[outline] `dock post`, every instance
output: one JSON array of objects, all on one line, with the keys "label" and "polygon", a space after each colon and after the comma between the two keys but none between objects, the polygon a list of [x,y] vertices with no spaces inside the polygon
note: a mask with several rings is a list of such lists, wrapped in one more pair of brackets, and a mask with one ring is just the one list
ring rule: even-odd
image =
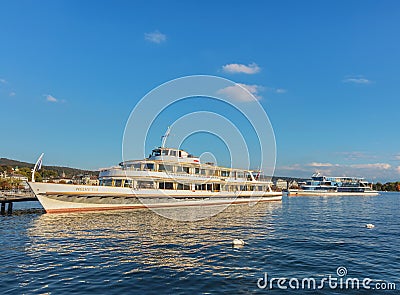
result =
[{"label": "dock post", "polygon": [[13,204],[12,202],[9,202],[7,213],[8,214],[12,214]]},{"label": "dock post", "polygon": [[5,202],[1,202],[1,210],[0,214],[3,215],[5,215]]}]

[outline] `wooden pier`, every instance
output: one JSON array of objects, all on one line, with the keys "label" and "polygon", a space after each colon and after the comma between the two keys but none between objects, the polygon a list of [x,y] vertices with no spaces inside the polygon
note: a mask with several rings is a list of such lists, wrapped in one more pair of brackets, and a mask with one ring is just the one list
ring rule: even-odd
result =
[{"label": "wooden pier", "polygon": [[[36,201],[37,201],[37,199],[32,192],[0,192],[0,204],[1,202],[0,213],[1,215],[10,214],[12,214],[13,207],[13,203],[17,202]],[[8,204],[7,212],[6,210],[6,204]]]}]

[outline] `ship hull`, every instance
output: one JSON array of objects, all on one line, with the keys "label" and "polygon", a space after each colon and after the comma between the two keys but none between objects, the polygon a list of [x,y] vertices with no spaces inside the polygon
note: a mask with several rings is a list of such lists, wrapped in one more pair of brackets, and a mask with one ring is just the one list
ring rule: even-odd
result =
[{"label": "ship hull", "polygon": [[225,205],[274,201],[281,201],[282,197],[282,193],[276,192],[247,191],[235,192],[222,192],[179,190],[168,190],[146,189],[134,190],[129,188],[119,187],[91,186],[29,182],[29,185],[44,208],[47,213],[57,213],[87,211],[124,210],[154,208],[164,208],[185,207]]}]

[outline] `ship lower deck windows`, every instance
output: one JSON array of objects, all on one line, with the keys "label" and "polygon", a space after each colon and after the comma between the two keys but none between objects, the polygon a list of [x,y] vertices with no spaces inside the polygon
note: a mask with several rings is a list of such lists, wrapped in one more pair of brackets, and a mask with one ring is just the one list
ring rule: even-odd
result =
[{"label": "ship lower deck windows", "polygon": [[154,182],[152,181],[139,181],[137,182],[137,186],[138,188],[147,189],[153,189],[154,187]]},{"label": "ship lower deck windows", "polygon": [[187,184],[178,183],[177,186],[177,190],[189,190],[191,189],[191,185]]},{"label": "ship lower deck windows", "polygon": [[158,184],[159,189],[171,189],[171,191],[174,187],[173,183],[171,182],[159,182],[159,186]]}]

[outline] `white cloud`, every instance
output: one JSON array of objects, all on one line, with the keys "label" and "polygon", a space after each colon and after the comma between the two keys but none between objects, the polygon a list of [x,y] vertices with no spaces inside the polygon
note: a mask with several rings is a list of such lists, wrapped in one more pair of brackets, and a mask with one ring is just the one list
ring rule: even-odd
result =
[{"label": "white cloud", "polygon": [[330,163],[323,163],[313,162],[308,164],[307,165],[307,166],[314,167],[329,167],[336,166]]},{"label": "white cloud", "polygon": [[252,63],[248,65],[240,64],[227,64],[223,66],[222,65],[222,70],[227,73],[235,73],[254,74],[259,73],[261,69],[256,63]]},{"label": "white cloud", "polygon": [[279,88],[275,90],[276,93],[281,94],[285,93],[288,91],[285,89]]},{"label": "white cloud", "polygon": [[386,170],[391,168],[392,167],[390,164],[384,163],[372,163],[370,164],[356,164],[350,165],[351,168],[362,169],[373,169]]},{"label": "white cloud", "polygon": [[0,83],[3,84],[7,84],[7,81],[4,79],[0,78]]},{"label": "white cloud", "polygon": [[234,84],[236,85],[226,87],[217,91],[217,94],[223,95],[229,99],[232,99],[237,101],[246,102],[252,102],[256,100],[260,100],[262,96],[259,96],[259,92],[265,89],[261,86],[257,85],[249,85],[240,83]]},{"label": "white cloud", "polygon": [[15,96],[17,94],[14,92],[10,92],[9,95],[11,97]]},{"label": "white cloud", "polygon": [[59,102],[59,100],[53,96],[48,94],[49,95],[45,95],[46,99],[46,101],[50,102],[55,103]]},{"label": "white cloud", "polygon": [[400,174],[400,167],[399,165],[396,169],[399,174]]},{"label": "white cloud", "polygon": [[166,41],[167,37],[165,34],[163,34],[157,30],[158,31],[156,31],[149,33],[145,33],[144,36],[145,40],[149,41],[150,42],[159,44]]},{"label": "white cloud", "polygon": [[368,159],[376,158],[376,156],[370,154],[364,153],[366,152],[354,151],[351,151],[347,152],[338,152],[335,154],[343,155],[345,159],[350,160],[355,160],[365,158],[363,159]]},{"label": "white cloud", "polygon": [[345,79],[342,81],[346,83],[363,84],[368,84],[372,83],[372,81],[363,77],[349,77]]},{"label": "white cloud", "polygon": [[400,160],[400,154],[398,154],[394,156],[395,160]]}]

